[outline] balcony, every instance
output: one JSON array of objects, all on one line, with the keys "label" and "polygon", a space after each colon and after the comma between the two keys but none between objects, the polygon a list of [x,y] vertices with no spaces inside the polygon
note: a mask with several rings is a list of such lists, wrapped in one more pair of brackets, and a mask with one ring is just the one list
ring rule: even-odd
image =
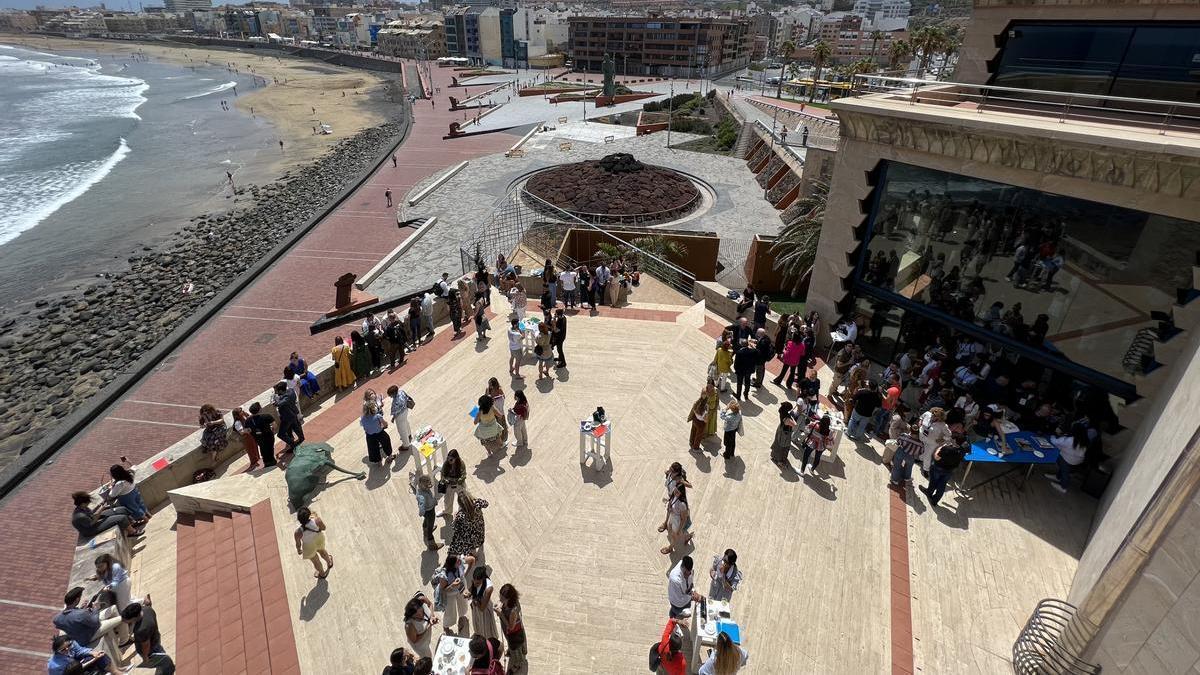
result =
[{"label": "balcony", "polygon": [[892,111],[899,116],[936,117],[963,122],[975,121],[991,125],[1012,125],[1020,127],[1027,133],[1038,130],[1048,133],[1066,133],[1092,137],[1092,141],[1138,141],[1171,148],[1174,153],[1200,155],[1200,104],[1162,100],[936,81],[912,78],[860,75],[855,77],[854,94],[835,105],[835,109],[866,112]]}]

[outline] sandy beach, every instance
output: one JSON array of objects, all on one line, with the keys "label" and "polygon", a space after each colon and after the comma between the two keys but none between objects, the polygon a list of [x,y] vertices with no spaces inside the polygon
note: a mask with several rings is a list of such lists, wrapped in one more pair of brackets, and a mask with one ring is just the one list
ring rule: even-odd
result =
[{"label": "sandy beach", "polygon": [[[56,37],[1,35],[0,42],[48,52],[83,51],[120,58],[138,52],[153,60],[184,66],[204,64],[233,67],[241,73],[250,72],[268,81],[270,85],[254,89],[239,88],[237,97],[230,94],[229,101],[241,110],[266,118],[277,130],[285,144],[281,158],[271,166],[276,176],[290,166],[316,158],[338,142],[366,128],[382,124],[387,116],[382,108],[387,103],[386,78],[376,73],[340,67],[306,59],[247,53],[236,50],[178,45],[68,39]],[[312,129],[322,123],[331,125],[332,134],[314,135]]]}]

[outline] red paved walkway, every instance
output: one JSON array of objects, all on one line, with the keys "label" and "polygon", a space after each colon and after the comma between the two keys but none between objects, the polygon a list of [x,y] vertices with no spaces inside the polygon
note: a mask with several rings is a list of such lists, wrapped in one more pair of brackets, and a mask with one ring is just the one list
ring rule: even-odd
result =
[{"label": "red paved walkway", "polygon": [[[414,126],[398,153],[399,167],[387,162],[363,186],[252,285],[173,354],[123,400],[0,506],[0,539],[6,543],[5,582],[0,594],[0,673],[42,671],[53,630],[50,619],[60,605],[67,580],[76,535],[70,525],[70,491],[92,489],[107,478],[107,468],[122,455],[139,462],[194,431],[199,406],[207,402],[226,410],[261,392],[278,379],[291,351],[297,350],[311,362],[329,352],[333,334],[309,336],[307,326],[333,304],[333,279],[347,272],[364,273],[409,233],[396,227],[392,210],[385,207],[384,190],[390,188],[398,201],[422,178],[463,160],[504,150],[515,141],[505,133],[442,141],[452,119],[443,96],[435,109],[427,100],[414,103]],[[435,84],[448,87],[449,73],[434,68]]]}]

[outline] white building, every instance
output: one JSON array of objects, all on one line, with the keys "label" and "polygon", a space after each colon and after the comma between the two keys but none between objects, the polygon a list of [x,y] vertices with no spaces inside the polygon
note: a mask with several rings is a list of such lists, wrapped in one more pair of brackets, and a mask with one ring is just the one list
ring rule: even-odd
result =
[{"label": "white building", "polygon": [[798,47],[807,41],[808,35],[816,33],[819,29],[823,15],[820,11],[810,7],[792,7],[775,14],[777,25],[774,43],[777,47],[789,40]]},{"label": "white building", "polygon": [[857,0],[850,13],[864,17],[864,29],[885,31],[906,29],[911,9],[910,0]]},{"label": "white building", "polygon": [[164,0],[164,4],[167,11],[172,12],[183,12],[193,10],[199,10],[213,8],[212,0]]}]

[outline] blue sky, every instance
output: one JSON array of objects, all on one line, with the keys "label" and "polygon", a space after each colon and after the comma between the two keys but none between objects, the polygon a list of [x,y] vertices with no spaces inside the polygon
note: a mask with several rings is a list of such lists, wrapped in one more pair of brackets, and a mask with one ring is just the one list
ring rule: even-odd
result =
[{"label": "blue sky", "polygon": [[[0,0],[0,8],[28,10],[41,6],[48,8],[59,8],[75,6],[82,8],[99,7],[99,2],[92,2],[77,0],[73,2],[69,0]],[[108,9],[115,11],[127,11],[131,8],[136,11],[139,6],[137,0],[106,0],[105,4]],[[142,0],[142,4],[148,6],[163,6],[162,0]],[[221,0],[220,4],[245,4],[245,0],[241,1],[235,0]]]}]

